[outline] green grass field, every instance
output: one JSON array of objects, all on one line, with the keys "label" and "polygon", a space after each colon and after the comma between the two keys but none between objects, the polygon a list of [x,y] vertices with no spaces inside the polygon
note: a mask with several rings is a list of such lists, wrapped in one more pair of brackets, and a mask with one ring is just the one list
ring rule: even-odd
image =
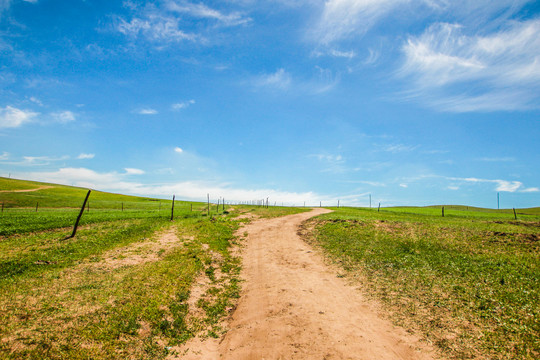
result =
[{"label": "green grass field", "polygon": [[[208,217],[206,204],[175,201],[174,221],[170,221],[172,201],[135,197],[91,191],[89,212],[85,208],[76,237],[68,239],[87,190],[57,185],[0,178],[0,203],[4,203],[4,210],[0,215],[0,359],[113,359],[140,358],[163,359],[179,350],[177,346],[195,335],[217,337],[223,332],[219,321],[232,310],[239,292],[240,259],[230,251],[242,241],[233,233],[246,219],[239,220],[237,215],[250,211],[266,218],[304,210],[291,208],[269,208],[241,206],[235,209],[212,206]],[[190,296],[197,279],[206,285],[195,300]],[[20,192],[12,190],[40,190]]]},{"label": "green grass field", "polygon": [[[242,241],[234,233],[247,219],[237,216],[248,213],[261,217],[276,217],[310,210],[303,208],[242,206],[211,207],[210,217],[205,203],[175,202],[175,221],[170,221],[172,200],[144,198],[92,191],[89,210],[85,209],[76,238],[67,239],[86,193],[86,189],[0,178],[0,202],[5,207],[0,216],[0,359],[86,359],[165,358],[178,350],[177,346],[195,335],[218,337],[221,333],[220,320],[233,308],[239,293],[240,260],[232,249]],[[319,246],[374,298],[382,302],[393,321],[417,333],[441,350],[443,357],[457,359],[537,359],[540,354],[540,208],[516,209],[517,221],[512,209],[494,210],[445,205],[445,218],[440,206],[383,209],[333,208],[335,212],[310,220],[314,230],[305,231],[307,239]],[[191,296],[197,283],[205,283],[195,302]],[[167,240],[172,233],[174,241]]]},{"label": "green grass field", "polygon": [[458,359],[536,359],[540,357],[540,214],[538,208],[519,210],[518,221],[514,219],[513,211],[484,211],[477,209],[466,211],[466,207],[446,207],[444,218],[439,207],[425,208],[404,208],[370,209],[341,208],[332,213],[321,216],[311,222],[314,229],[309,239],[322,248],[333,259],[372,296],[385,304],[385,308],[396,323],[414,329],[426,339],[442,350],[443,356]]}]

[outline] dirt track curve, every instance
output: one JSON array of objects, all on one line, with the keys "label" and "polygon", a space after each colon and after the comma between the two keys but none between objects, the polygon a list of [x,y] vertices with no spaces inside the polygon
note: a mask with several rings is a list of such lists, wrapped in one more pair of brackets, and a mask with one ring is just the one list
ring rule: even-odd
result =
[{"label": "dirt track curve", "polygon": [[328,211],[324,209],[316,209],[310,212],[272,219],[262,219],[254,221],[241,230],[248,233],[246,248],[243,252],[243,289],[237,308],[228,324],[229,330],[224,338],[218,340],[194,341],[187,344],[189,350],[180,358],[185,359],[377,359],[431,359],[434,352],[401,329],[382,319],[377,314],[372,303],[368,303],[359,290],[350,285],[327,266],[319,255],[296,234],[301,221]]}]

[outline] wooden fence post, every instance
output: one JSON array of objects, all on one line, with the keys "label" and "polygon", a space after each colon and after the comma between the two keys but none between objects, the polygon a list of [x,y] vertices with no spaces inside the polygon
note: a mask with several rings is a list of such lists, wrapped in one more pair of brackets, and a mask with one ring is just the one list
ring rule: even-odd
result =
[{"label": "wooden fence post", "polygon": [[173,221],[174,215],[174,209],[175,195],[173,195],[172,205],[171,212],[171,221]]},{"label": "wooden fence post", "polygon": [[379,201],[378,208],[378,212],[380,212],[380,203]]},{"label": "wooden fence post", "polygon": [[517,220],[517,216],[515,208],[513,208],[513,211],[515,220]]},{"label": "wooden fence post", "polygon": [[87,202],[91,192],[91,190],[88,190],[88,192],[86,196],[80,211],[75,223],[74,226],[71,236],[67,237],[69,238],[73,238],[76,234],[77,229],[78,225],[83,213]]},{"label": "wooden fence post", "polygon": [[444,205],[442,208],[442,217],[446,216],[444,214]]},{"label": "wooden fence post", "polygon": [[38,212],[38,208],[39,202],[36,202],[36,208],[35,212]]}]

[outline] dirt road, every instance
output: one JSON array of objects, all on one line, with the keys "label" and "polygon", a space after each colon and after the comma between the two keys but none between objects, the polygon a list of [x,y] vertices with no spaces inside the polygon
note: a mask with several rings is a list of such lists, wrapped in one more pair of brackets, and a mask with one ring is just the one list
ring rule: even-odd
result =
[{"label": "dirt road", "polygon": [[345,279],[336,276],[336,271],[329,268],[318,254],[297,235],[298,225],[310,217],[329,211],[324,209],[316,209],[311,212],[272,219],[256,220],[242,229],[248,233],[247,244],[243,252],[243,291],[237,308],[229,324],[230,330],[222,340],[193,344],[184,358],[213,359],[390,359],[431,359],[433,352],[410,336],[402,329],[397,328],[377,314],[372,303],[368,303],[359,290],[349,285]]}]

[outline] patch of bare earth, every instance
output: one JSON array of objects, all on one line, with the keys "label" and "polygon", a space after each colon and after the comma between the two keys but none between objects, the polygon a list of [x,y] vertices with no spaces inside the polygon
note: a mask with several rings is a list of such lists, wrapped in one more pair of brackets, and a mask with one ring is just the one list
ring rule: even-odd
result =
[{"label": "patch of bare earth", "polygon": [[323,257],[316,252],[298,236],[297,232],[301,223],[309,218],[329,211],[325,209],[316,209],[311,212],[270,219],[258,219],[241,229],[247,233],[246,247],[243,252],[243,264],[242,277],[245,282],[237,308],[231,317],[228,325],[229,331],[220,339],[195,339],[187,343],[180,358],[185,359],[428,359],[434,358],[434,351],[402,329],[379,317],[376,304],[367,300],[362,294],[362,290],[352,287],[346,280],[336,276],[336,272],[326,265]]},{"label": "patch of bare earth", "polygon": [[[171,228],[154,236],[148,240],[105,252],[98,261],[87,261],[76,266],[62,271],[57,281],[53,282],[48,288],[30,295],[26,294],[13,299],[14,303],[9,306],[16,306],[16,303],[24,303],[20,308],[8,321],[13,322],[23,322],[28,323],[26,327],[13,332],[11,336],[0,339],[0,343],[11,351],[19,351],[30,346],[21,340],[34,338],[36,332],[42,333],[44,326],[54,326],[60,330],[69,328],[81,316],[97,312],[102,308],[103,304],[89,303],[79,295],[71,292],[71,288],[82,286],[88,281],[87,273],[107,273],[111,270],[157,261],[190,238],[179,238],[176,234],[176,228]],[[43,311],[48,305],[60,307],[63,311],[53,312],[48,315],[35,320],[30,314]],[[140,332],[143,336],[148,331],[149,325],[142,322]],[[5,304],[0,304],[1,309]],[[34,322],[29,323],[33,318]],[[69,283],[69,288],[65,286]]]},{"label": "patch of bare earth", "polygon": [[28,189],[10,190],[0,190],[0,193],[15,192],[17,193],[22,192],[32,192],[46,189],[51,188],[53,188],[53,186],[43,185],[33,189]]}]

